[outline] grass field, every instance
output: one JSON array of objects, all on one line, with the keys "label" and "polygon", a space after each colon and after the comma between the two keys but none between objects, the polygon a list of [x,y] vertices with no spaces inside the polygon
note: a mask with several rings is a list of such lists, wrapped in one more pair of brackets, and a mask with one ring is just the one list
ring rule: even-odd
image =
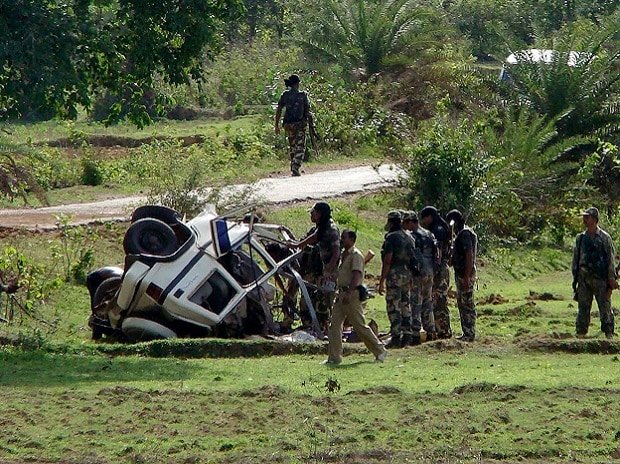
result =
[{"label": "grass field", "polygon": [[[481,257],[477,298],[479,339],[471,345],[451,340],[391,351],[385,363],[377,365],[361,346],[350,344],[342,365],[331,368],[321,365],[326,348],[321,344],[274,349],[274,342],[254,341],[181,340],[122,346],[90,342],[87,326],[88,296],[85,287],[66,283],[40,312],[52,325],[37,324],[26,318],[0,330],[0,334],[14,343],[0,349],[0,462],[125,463],[167,462],[174,463],[306,463],[505,462],[608,462],[620,458],[620,342],[603,340],[594,316],[590,339],[573,339],[575,307],[570,298],[569,250],[556,248],[512,248],[494,248]],[[384,212],[395,206],[395,196],[378,194],[332,201],[339,225],[358,229],[360,249],[380,249]],[[121,224],[98,230],[96,266],[122,262],[121,238],[125,227]],[[45,262],[57,236],[24,234],[7,236],[2,244],[15,246],[36,261]],[[308,204],[265,211],[270,221],[286,223],[299,234],[309,228]],[[368,316],[377,320],[382,331],[388,330],[383,299],[378,297],[369,301]],[[380,266],[377,258],[370,265],[368,282],[373,285]],[[457,311],[452,305],[453,330],[459,334]]]}]

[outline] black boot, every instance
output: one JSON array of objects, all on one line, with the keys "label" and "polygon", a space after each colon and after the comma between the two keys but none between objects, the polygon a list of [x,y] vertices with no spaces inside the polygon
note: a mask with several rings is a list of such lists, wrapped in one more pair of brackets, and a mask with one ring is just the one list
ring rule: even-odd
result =
[{"label": "black boot", "polygon": [[400,346],[402,347],[406,347],[413,343],[412,342],[413,336],[410,334],[403,334],[401,340]]},{"label": "black boot", "polygon": [[411,337],[410,345],[412,346],[416,346],[421,344],[421,339],[419,334],[413,334]]},{"label": "black boot", "polygon": [[396,348],[400,348],[401,346],[401,337],[398,335],[393,335],[390,340],[385,346],[385,347],[389,349]]}]

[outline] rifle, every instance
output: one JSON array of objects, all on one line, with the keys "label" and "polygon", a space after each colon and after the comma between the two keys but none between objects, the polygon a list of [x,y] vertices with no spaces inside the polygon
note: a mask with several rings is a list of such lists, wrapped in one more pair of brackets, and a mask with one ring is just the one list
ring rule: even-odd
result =
[{"label": "rifle", "polygon": [[573,268],[573,279],[572,283],[573,295],[573,300],[578,302],[578,273],[580,261],[581,251],[581,243],[583,238],[583,234],[580,234],[577,239],[576,248],[577,246],[577,258],[576,263],[574,263],[575,268]]},{"label": "rifle", "polygon": [[[313,113],[308,113],[308,122],[309,136],[310,144],[314,150],[316,156],[318,157],[319,153],[319,146],[321,139],[317,131],[315,126]],[[307,153],[303,161],[308,161],[309,157]]]}]

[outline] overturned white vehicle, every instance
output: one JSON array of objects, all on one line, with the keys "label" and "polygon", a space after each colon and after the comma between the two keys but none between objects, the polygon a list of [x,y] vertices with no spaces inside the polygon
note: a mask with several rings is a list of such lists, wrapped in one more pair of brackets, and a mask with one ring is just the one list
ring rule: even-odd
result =
[{"label": "overturned white vehicle", "polygon": [[144,340],[160,338],[220,336],[225,337],[239,337],[252,334],[276,334],[290,329],[290,324],[295,317],[294,309],[282,303],[282,295],[293,287],[298,289],[310,314],[314,332],[321,334],[309,293],[317,290],[306,284],[296,269],[298,258],[304,251],[290,252],[284,244],[294,238],[289,229],[280,225],[255,223],[253,214],[244,209],[220,216],[212,212],[206,212],[185,223],[174,210],[159,206],[144,206],[135,210],[123,242],[126,255],[124,268],[105,267],[88,274],[87,285],[91,299],[91,315],[89,321],[93,339],[109,336],[131,340]]}]

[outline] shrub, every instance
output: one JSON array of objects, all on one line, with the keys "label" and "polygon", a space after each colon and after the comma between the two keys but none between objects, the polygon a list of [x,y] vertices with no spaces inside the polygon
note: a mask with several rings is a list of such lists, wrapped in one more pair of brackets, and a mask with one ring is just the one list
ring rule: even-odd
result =
[{"label": "shrub", "polygon": [[472,199],[477,184],[484,172],[483,158],[479,152],[480,135],[478,130],[466,121],[455,123],[450,122],[445,114],[440,114],[429,123],[421,132],[418,140],[409,150],[404,166],[408,176],[406,183],[409,190],[409,203],[418,209],[431,203],[444,212],[454,208],[460,208],[466,215],[473,210]]}]

